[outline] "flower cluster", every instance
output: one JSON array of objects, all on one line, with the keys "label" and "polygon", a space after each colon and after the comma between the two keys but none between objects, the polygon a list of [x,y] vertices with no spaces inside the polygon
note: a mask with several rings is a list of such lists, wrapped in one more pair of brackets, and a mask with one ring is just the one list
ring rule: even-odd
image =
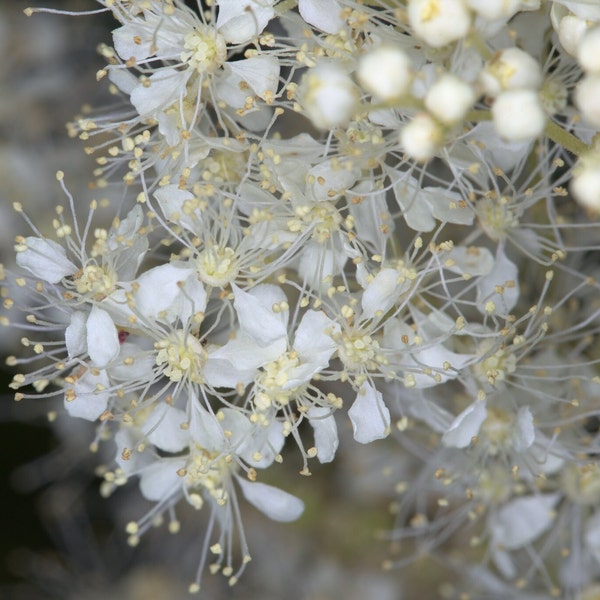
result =
[{"label": "flower cluster", "polygon": [[126,527],[132,545],[164,514],[173,533],[180,527],[175,508],[182,502],[209,515],[197,577],[189,590],[199,591],[205,563],[235,584],[250,558],[242,523],[241,497],[276,521],[293,521],[303,513],[303,500],[260,479],[277,462],[310,476],[311,464],[335,462],[342,428],[350,427],[359,445],[393,436],[389,463],[402,456],[406,466],[396,485],[393,567],[431,555],[456,572],[456,589],[509,595],[526,591],[591,598],[600,577],[599,346],[600,309],[596,279],[600,204],[600,8],[593,3],[559,0],[364,0],[217,0],[190,7],[181,0],[97,0],[117,21],[111,45],[100,48],[107,65],[96,74],[119,100],[119,109],[88,110],[68,126],[96,159],[95,185],[110,197],[116,215],[109,229],[95,225],[95,201],[86,219],[58,176],[70,202],[53,217],[54,237],[45,237],[17,203],[32,232],[15,240],[18,274],[5,277],[4,302],[10,322],[27,332],[22,341],[32,354],[9,357],[17,399],[62,396],[67,414],[98,423],[97,445],[108,447],[114,461],[103,470],[105,495],[133,479],[154,508]]}]

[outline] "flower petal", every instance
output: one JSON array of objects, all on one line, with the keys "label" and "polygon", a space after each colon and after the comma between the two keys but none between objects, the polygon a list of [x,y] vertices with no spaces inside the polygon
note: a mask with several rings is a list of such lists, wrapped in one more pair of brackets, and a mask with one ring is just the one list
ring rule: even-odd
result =
[{"label": "flower petal", "polygon": [[329,408],[313,406],[307,411],[307,416],[314,431],[315,445],[317,449],[317,459],[322,463],[327,463],[333,461],[339,444],[339,440],[336,422],[334,417]]},{"label": "flower petal", "polygon": [[293,521],[299,518],[302,514],[304,510],[304,504],[302,500],[284,491],[269,485],[257,482],[250,482],[238,477],[238,482],[246,499],[260,511],[274,521],[285,522]]},{"label": "flower petal", "polygon": [[366,444],[377,439],[383,439],[390,433],[390,414],[382,399],[382,394],[369,384],[367,383],[360,388],[355,401],[347,413],[353,425],[354,438],[358,443]]},{"label": "flower petal", "polygon": [[449,447],[464,448],[470,445],[473,437],[479,433],[480,428],[487,416],[486,402],[478,399],[459,414],[442,437],[442,443]]},{"label": "flower petal", "polygon": [[114,324],[112,319],[107,312],[94,305],[87,320],[87,347],[89,356],[94,366],[103,368],[111,361],[118,356],[120,350],[120,346],[117,329]]},{"label": "flower petal", "polygon": [[19,266],[28,270],[36,277],[44,281],[51,283],[58,283],[62,278],[77,272],[77,268],[66,256],[66,250],[58,243],[48,239],[36,237],[26,237],[24,244],[17,247],[16,261]]}]

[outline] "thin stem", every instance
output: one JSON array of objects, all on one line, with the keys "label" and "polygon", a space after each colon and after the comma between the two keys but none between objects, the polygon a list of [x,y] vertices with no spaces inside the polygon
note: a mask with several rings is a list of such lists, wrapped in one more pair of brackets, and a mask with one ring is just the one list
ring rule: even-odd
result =
[{"label": "thin stem", "polygon": [[571,133],[562,128],[559,124],[551,120],[548,120],[545,130],[547,136],[565,149],[576,156],[580,156],[591,150],[591,148]]}]

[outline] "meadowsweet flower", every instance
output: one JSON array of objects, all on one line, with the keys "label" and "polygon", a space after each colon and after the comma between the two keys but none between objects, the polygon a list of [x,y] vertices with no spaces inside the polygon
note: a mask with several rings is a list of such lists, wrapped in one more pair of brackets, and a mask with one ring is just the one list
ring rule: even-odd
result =
[{"label": "meadowsweet flower", "polygon": [[[139,519],[126,525],[131,545],[165,518],[172,534],[180,529],[179,512],[206,515],[191,593],[200,591],[204,566],[235,584],[250,560],[244,503],[252,505],[274,521],[289,522],[303,514],[303,500],[277,487],[289,471],[315,476],[301,485],[307,494],[323,462],[346,498],[356,498],[363,449],[380,462],[395,493],[392,568],[435,556],[453,578],[419,594],[580,597],[593,593],[599,565],[598,372],[600,362],[598,280],[597,52],[600,14],[594,4],[561,0],[547,5],[536,0],[409,0],[402,9],[387,2],[335,0],[265,1],[99,0],[100,10],[116,18],[111,44],[99,47],[106,66],[99,71],[119,107],[83,110],[69,130],[97,160],[91,187],[100,194],[84,223],[59,208],[47,227],[25,216],[30,232],[15,239],[16,268],[0,268],[3,322],[21,327],[23,352],[6,361],[19,369],[11,384],[17,399],[60,399],[68,416],[96,422],[92,449],[103,451],[101,494],[108,495],[134,480],[150,510],[134,508]],[[92,224],[98,205],[115,218],[110,228]],[[382,491],[369,477],[371,496]]]}]

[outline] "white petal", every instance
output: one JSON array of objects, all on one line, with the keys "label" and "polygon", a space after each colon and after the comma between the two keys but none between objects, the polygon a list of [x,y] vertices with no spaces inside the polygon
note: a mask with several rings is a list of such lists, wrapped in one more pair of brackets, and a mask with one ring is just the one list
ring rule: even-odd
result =
[{"label": "white petal", "polygon": [[233,285],[233,289],[235,297],[234,303],[240,322],[240,328],[261,346],[267,346],[276,341],[283,339],[287,340],[287,310],[277,314],[273,310],[273,306],[286,300],[285,296],[279,287],[268,284],[258,286],[247,292]]},{"label": "white petal", "polygon": [[[495,308],[495,312],[508,312],[515,306],[519,298],[518,270],[515,264],[508,259],[502,247],[499,247],[496,256],[494,267],[488,274],[479,279],[477,286],[477,301],[478,309],[484,314],[488,313],[489,302],[493,302]],[[497,286],[501,286],[504,290],[501,294],[496,291]]]},{"label": "white petal", "polygon": [[77,268],[66,256],[66,250],[58,243],[48,239],[35,237],[27,237],[24,242],[26,249],[17,253],[16,258],[17,264],[31,272],[34,276],[44,281],[51,283],[58,283],[62,278],[77,272]]},{"label": "white petal", "polygon": [[470,445],[473,437],[478,435],[481,426],[487,417],[486,401],[477,400],[459,414],[442,437],[442,443],[449,447],[464,448]]},{"label": "white petal", "polygon": [[246,499],[264,514],[274,521],[285,522],[293,521],[299,518],[302,514],[304,510],[304,504],[302,500],[284,491],[269,485],[257,482],[250,482],[238,477],[239,484]]},{"label": "white petal", "polygon": [[117,329],[114,324],[110,314],[94,305],[87,320],[87,342],[88,354],[95,367],[103,368],[119,354],[120,346]]},{"label": "white petal", "polygon": [[382,254],[388,239],[394,231],[394,224],[389,212],[384,191],[372,189],[373,185],[369,182],[360,182],[346,195],[353,201],[348,203],[349,212],[354,218],[356,232],[360,240],[370,244],[377,254]]},{"label": "white petal", "polygon": [[533,416],[528,406],[522,406],[518,411],[513,432],[513,447],[518,452],[522,452],[532,446],[535,440],[535,428],[533,422]]},{"label": "white petal", "polygon": [[414,178],[410,177],[405,181],[400,181],[393,186],[394,195],[399,206],[402,210],[407,224],[412,230],[426,232],[433,230],[436,224],[435,220],[432,214],[432,209],[422,196],[419,184]]},{"label": "white petal", "polygon": [[225,449],[227,442],[221,426],[215,415],[210,412],[198,404],[197,398],[191,398],[192,408],[189,433],[192,439],[202,447],[208,450],[215,451],[221,451]]},{"label": "white petal", "polygon": [[453,248],[449,253],[448,257],[453,261],[453,264],[447,267],[450,271],[462,274],[466,273],[472,276],[488,275],[494,266],[494,258],[491,252],[485,247],[469,247],[459,246]]},{"label": "white petal", "polygon": [[341,14],[341,8],[336,0],[299,0],[298,4],[300,14],[305,21],[316,28],[327,33],[334,34],[341,30],[344,24]]},{"label": "white petal", "polygon": [[186,322],[195,312],[203,312],[206,307],[206,293],[196,274],[195,270],[177,267],[170,264],[165,264],[146,271],[137,279],[137,288],[134,294],[137,309],[145,316],[149,318],[160,318],[172,323],[179,318],[182,322]]},{"label": "white petal", "polygon": [[434,217],[443,222],[453,223],[465,225],[471,225],[474,220],[475,214],[473,210],[467,203],[463,202],[459,193],[450,191],[443,188],[431,187],[427,187],[423,189],[422,196],[430,206]]},{"label": "white petal", "polygon": [[153,371],[156,364],[154,354],[144,351],[136,344],[128,342],[124,342],[121,346],[119,356],[110,364],[110,372],[111,380],[115,382],[118,381],[122,382],[134,380],[149,380],[153,378]]},{"label": "white petal", "polygon": [[[136,449],[141,440],[140,434],[138,428],[128,428],[117,430],[114,439],[114,444],[117,450],[116,452],[115,461],[122,470],[126,477],[140,472],[154,462],[155,458],[152,453],[144,451],[140,452],[134,449]],[[125,448],[132,450],[127,459],[124,459],[123,452]]]},{"label": "white petal", "polygon": [[522,497],[511,500],[499,510],[497,514],[493,515],[490,520],[490,529],[492,533],[493,543],[509,550],[518,549],[533,541],[551,526],[555,518],[553,508],[559,499],[559,494],[548,494],[544,495]]},{"label": "white petal", "polygon": [[[65,407],[70,416],[79,417],[90,421],[94,421],[107,409],[108,401],[110,396],[109,392],[105,391],[109,386],[109,380],[105,371],[100,371],[98,375],[94,375],[91,371],[87,370],[80,378],[76,380],[75,384],[66,386],[65,390],[70,393],[68,401],[65,394]],[[71,400],[71,393],[74,393],[74,398]]]},{"label": "white petal", "polygon": [[178,458],[172,459],[166,458],[161,458],[142,472],[139,485],[142,495],[147,499],[153,501],[160,501],[167,498],[181,490],[183,485],[183,478],[177,474],[178,470],[185,467],[186,462],[185,458]]},{"label": "white petal", "polygon": [[65,342],[69,358],[85,353],[87,349],[86,330],[86,324],[87,316],[85,312],[81,311],[76,311],[71,316],[71,320],[69,325],[65,331]]},{"label": "white petal", "polygon": [[172,184],[157,189],[153,194],[159,204],[166,219],[174,222],[192,230],[200,221],[201,215],[199,210],[189,214],[186,203],[191,207],[190,201],[194,199],[194,195],[190,191],[182,189],[176,184]]},{"label": "white petal", "polygon": [[186,83],[191,73],[191,69],[180,71],[170,68],[165,68],[156,72],[147,79],[144,84],[140,83],[135,87],[131,93],[130,99],[140,116],[144,117],[153,116],[158,110],[167,108],[177,100],[181,95],[185,95],[186,89]]},{"label": "white petal", "polygon": [[161,450],[168,452],[180,452],[190,444],[190,435],[189,430],[180,428],[182,424],[187,422],[186,412],[171,406],[165,403],[156,406],[144,422],[141,428],[146,435],[149,441]]},{"label": "white petal", "polygon": [[274,15],[273,0],[217,0],[219,9],[216,26],[227,42],[233,44],[245,43],[258,36]]},{"label": "white petal", "polygon": [[399,272],[394,269],[384,268],[368,283],[367,287],[364,291],[361,299],[361,303],[363,310],[363,316],[367,318],[378,317],[382,317],[394,304],[400,295],[410,287],[410,281],[405,278],[400,279]]},{"label": "white petal", "polygon": [[382,394],[369,384],[367,382],[359,391],[355,401],[349,410],[348,415],[353,425],[354,439],[360,443],[365,444],[377,439],[383,439],[390,433],[390,414],[382,399]]},{"label": "white petal", "polygon": [[307,188],[307,195],[318,202],[327,202],[335,200],[345,193],[347,189],[351,188],[360,174],[359,170],[353,169],[349,169],[334,163],[334,161],[325,161],[309,169],[306,174]]},{"label": "white petal", "polygon": [[272,94],[276,93],[279,83],[279,75],[280,69],[279,62],[276,57],[272,56],[263,55],[228,63],[231,71],[239,77],[242,81],[247,83],[257,96],[264,99]]},{"label": "white petal", "polygon": [[119,90],[128,95],[132,93],[134,89],[138,86],[139,82],[135,75],[129,71],[119,68],[109,68],[109,73],[108,77],[111,83],[113,83]]},{"label": "white petal", "polygon": [[334,417],[328,408],[312,406],[306,414],[314,431],[315,446],[317,449],[317,459],[322,463],[327,463],[333,461],[339,444],[339,440],[336,422]]},{"label": "white petal", "polygon": [[[266,426],[261,425],[253,427],[250,433],[237,450],[238,455],[249,465],[258,468],[264,469],[271,465],[283,447],[285,441],[285,437],[283,433],[283,423],[274,419]],[[257,452],[261,455],[257,460]]]},{"label": "white petal", "polygon": [[324,312],[320,311],[308,310],[303,317],[295,333],[293,347],[302,362],[311,363],[318,365],[322,368],[326,367],[332,354],[335,351],[336,345],[331,336],[340,329],[339,325],[334,322],[326,316]]}]

